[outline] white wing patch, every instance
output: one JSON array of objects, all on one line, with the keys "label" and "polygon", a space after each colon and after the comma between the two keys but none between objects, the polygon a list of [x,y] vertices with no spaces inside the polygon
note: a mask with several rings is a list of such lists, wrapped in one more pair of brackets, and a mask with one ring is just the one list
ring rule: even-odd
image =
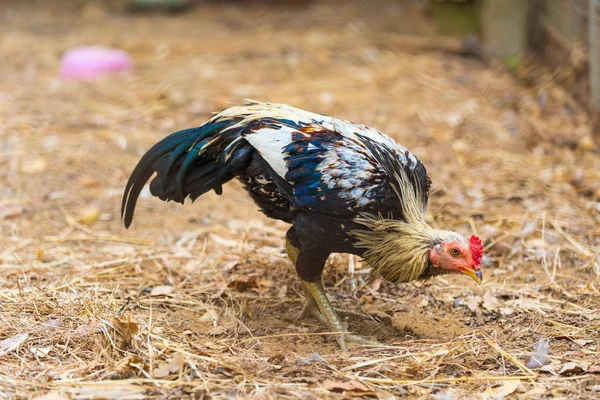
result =
[{"label": "white wing patch", "polygon": [[286,162],[284,159],[288,153],[284,153],[283,148],[292,142],[292,134],[295,130],[285,126],[280,129],[264,128],[248,133],[244,137],[259,153],[277,174],[284,179],[287,172]]}]

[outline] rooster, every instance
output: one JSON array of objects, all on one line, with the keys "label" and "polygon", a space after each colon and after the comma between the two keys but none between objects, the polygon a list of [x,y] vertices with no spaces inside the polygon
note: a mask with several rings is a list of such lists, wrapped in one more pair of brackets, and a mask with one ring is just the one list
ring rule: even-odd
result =
[{"label": "rooster", "polygon": [[443,274],[465,274],[481,284],[482,276],[480,265],[483,249],[480,239],[474,235],[468,240],[456,232],[435,229],[428,225],[424,217],[431,183],[424,166],[413,154],[386,135],[370,127],[302,110],[286,105],[251,101],[246,104],[228,108],[215,115],[199,127],[176,132],[154,145],[141,159],[128,180],[123,197],[121,214],[126,227],[130,226],[139,194],[148,180],[156,173],[150,185],[150,192],[164,201],[182,202],[189,197],[192,201],[212,189],[220,196],[223,184],[236,177],[265,215],[292,224],[286,235],[286,250],[302,283],[306,301],[300,317],[313,316],[333,332],[339,332],[335,339],[344,350],[347,344],[366,341],[359,336],[348,333],[340,314],[345,313],[332,306],[323,287],[321,276],[327,258],[333,252],[359,255],[372,268],[374,274],[396,283],[424,280]]}]

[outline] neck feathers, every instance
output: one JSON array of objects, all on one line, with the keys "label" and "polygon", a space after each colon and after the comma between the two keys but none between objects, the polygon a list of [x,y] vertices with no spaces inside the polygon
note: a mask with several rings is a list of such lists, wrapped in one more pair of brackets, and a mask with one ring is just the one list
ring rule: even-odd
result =
[{"label": "neck feathers", "polygon": [[393,173],[394,181],[390,183],[401,203],[402,219],[387,219],[382,216],[363,215],[355,220],[366,228],[352,232],[356,240],[355,247],[364,250],[363,257],[372,268],[374,273],[392,282],[400,283],[421,279],[425,276],[432,275],[426,273],[430,265],[429,257],[431,248],[454,233],[432,229],[424,219],[426,203],[422,202],[424,197],[418,180],[411,182],[405,171],[402,169]]},{"label": "neck feathers", "polygon": [[361,217],[356,221],[365,226],[365,230],[357,230],[352,232],[357,240],[354,246],[364,250],[363,257],[368,264],[373,268],[373,272],[392,282],[400,283],[413,281],[422,277],[429,265],[429,253],[436,240],[436,231],[426,224],[417,224],[389,219],[374,219],[366,217]]}]

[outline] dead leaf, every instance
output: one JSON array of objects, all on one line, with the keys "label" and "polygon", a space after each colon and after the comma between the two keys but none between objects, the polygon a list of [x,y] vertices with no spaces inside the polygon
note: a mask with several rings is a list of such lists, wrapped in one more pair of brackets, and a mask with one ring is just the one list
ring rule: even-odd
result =
[{"label": "dead leaf", "polygon": [[511,380],[509,381],[501,381],[501,385],[493,388],[490,387],[485,390],[484,394],[491,398],[503,398],[511,394],[516,391],[520,384],[520,380]]},{"label": "dead leaf", "polygon": [[484,294],[483,299],[483,304],[485,308],[489,310],[493,310],[497,309],[500,305],[500,304],[497,298],[493,295],[491,291],[488,291]]},{"label": "dead leaf", "polygon": [[595,364],[591,366],[590,366],[588,370],[589,373],[600,374],[600,364]]},{"label": "dead leaf", "polygon": [[130,322],[132,321],[128,318],[125,322],[122,318],[115,317],[113,320],[114,326],[116,330],[128,332],[132,334],[137,334],[139,331],[139,326],[134,322]]},{"label": "dead leaf", "polygon": [[375,276],[367,285],[372,291],[376,292],[379,291],[380,288],[382,283],[383,283],[383,278]]},{"label": "dead leaf", "polygon": [[46,346],[44,347],[30,347],[29,350],[35,357],[39,358],[43,358],[47,356],[51,350],[53,346]]},{"label": "dead leaf", "polygon": [[199,319],[200,322],[208,324],[212,324],[218,320],[218,316],[215,311],[211,310],[209,310],[203,314]]},{"label": "dead leaf", "polygon": [[152,289],[150,293],[150,296],[165,296],[171,294],[175,288],[171,285],[160,285],[162,286],[157,286]]},{"label": "dead leaf", "polygon": [[45,326],[53,328],[58,328],[62,325],[60,319],[51,319],[44,322],[43,323]]},{"label": "dead leaf", "polygon": [[28,338],[29,334],[27,333],[21,333],[9,338],[0,341],[0,357],[16,349]]},{"label": "dead leaf", "polygon": [[574,342],[580,346],[583,347],[587,344],[590,343],[595,342],[592,340],[578,339],[574,339],[573,342]]},{"label": "dead leaf", "polygon": [[470,298],[466,304],[470,311],[474,312],[477,310],[482,299],[478,296],[473,296],[475,297]]},{"label": "dead leaf", "polygon": [[349,381],[345,382],[339,381],[327,380],[322,383],[323,388],[335,392],[353,391],[366,392],[370,389],[360,382],[356,381]]},{"label": "dead leaf", "polygon": [[238,265],[241,263],[238,261],[231,261],[226,263],[221,267],[222,272],[223,271],[229,271],[233,269]]},{"label": "dead leaf", "polygon": [[514,314],[515,310],[513,308],[507,307],[505,307],[500,309],[500,313],[504,316],[509,316],[513,314]]},{"label": "dead leaf", "polygon": [[238,291],[243,292],[250,288],[254,288],[258,287],[258,281],[256,276],[251,277],[246,275],[239,275],[234,278],[230,283],[229,281],[228,287],[234,288]]},{"label": "dead leaf", "polygon": [[557,365],[557,363],[553,363],[555,364],[548,364],[543,366],[538,369],[543,372],[547,372],[553,374],[553,375],[557,375],[556,371],[555,373],[555,368]]},{"label": "dead leaf", "polygon": [[575,362],[569,362],[565,364],[564,364],[558,374],[565,375],[579,373],[583,372],[583,373],[587,372],[588,368],[588,366],[584,364]]},{"label": "dead leaf", "polygon": [[173,357],[166,361],[159,363],[157,367],[153,371],[153,377],[158,378],[163,378],[173,373],[177,372],[181,369],[183,362],[183,357],[179,354],[175,354]]},{"label": "dead leaf", "polygon": [[429,304],[429,300],[425,298],[422,298],[417,305],[419,307],[427,307]]},{"label": "dead leaf", "polygon": [[111,366],[112,371],[122,374],[130,373],[133,368],[137,370],[136,366],[144,363],[138,356],[133,355],[129,355],[119,361],[115,364]]},{"label": "dead leaf", "polygon": [[129,347],[133,339],[133,336],[139,332],[139,327],[137,323],[133,322],[128,318],[125,320],[118,317],[114,317],[113,320],[112,325],[117,336],[121,338],[120,347],[124,348]]}]

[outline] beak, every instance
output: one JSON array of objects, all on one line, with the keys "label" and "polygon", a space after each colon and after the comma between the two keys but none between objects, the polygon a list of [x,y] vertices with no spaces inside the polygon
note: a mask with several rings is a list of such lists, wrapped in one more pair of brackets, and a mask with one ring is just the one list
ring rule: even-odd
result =
[{"label": "beak", "polygon": [[462,272],[466,275],[467,275],[473,279],[476,283],[481,284],[483,279],[482,273],[481,270],[475,271],[471,269],[466,269]]}]

